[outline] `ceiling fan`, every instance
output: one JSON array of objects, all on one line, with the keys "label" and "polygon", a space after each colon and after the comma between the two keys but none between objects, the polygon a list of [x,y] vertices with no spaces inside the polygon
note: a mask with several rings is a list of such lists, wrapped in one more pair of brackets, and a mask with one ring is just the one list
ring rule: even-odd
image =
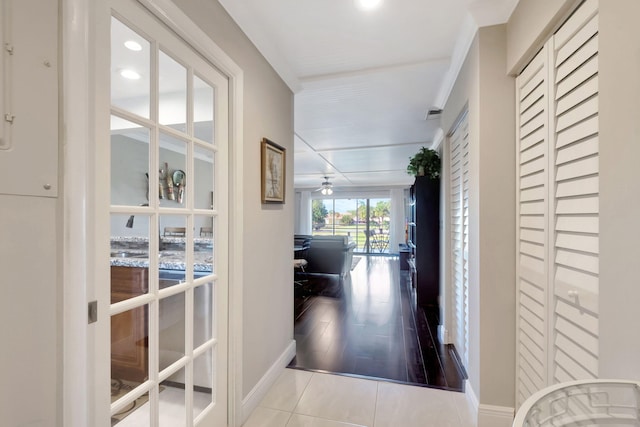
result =
[{"label": "ceiling fan", "polygon": [[320,188],[319,188],[314,191],[319,191],[324,195],[331,195],[333,192],[333,188],[332,190],[333,184],[328,180],[330,179],[326,176],[325,176]]}]

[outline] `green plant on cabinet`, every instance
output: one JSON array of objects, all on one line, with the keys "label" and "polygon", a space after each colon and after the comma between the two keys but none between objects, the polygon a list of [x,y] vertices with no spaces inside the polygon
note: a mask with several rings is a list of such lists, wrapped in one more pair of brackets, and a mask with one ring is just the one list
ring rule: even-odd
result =
[{"label": "green plant on cabinet", "polygon": [[407,173],[413,176],[426,176],[430,178],[438,178],[440,175],[441,164],[439,154],[435,150],[423,147],[412,157],[410,157],[410,161],[407,167]]}]

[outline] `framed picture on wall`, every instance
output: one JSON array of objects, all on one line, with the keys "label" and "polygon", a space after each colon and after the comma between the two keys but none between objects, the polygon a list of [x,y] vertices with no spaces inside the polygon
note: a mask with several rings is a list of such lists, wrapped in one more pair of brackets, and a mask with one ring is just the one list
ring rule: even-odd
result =
[{"label": "framed picture on wall", "polygon": [[262,203],[285,203],[285,198],[286,154],[286,149],[271,141],[263,137],[261,145],[261,185]]}]

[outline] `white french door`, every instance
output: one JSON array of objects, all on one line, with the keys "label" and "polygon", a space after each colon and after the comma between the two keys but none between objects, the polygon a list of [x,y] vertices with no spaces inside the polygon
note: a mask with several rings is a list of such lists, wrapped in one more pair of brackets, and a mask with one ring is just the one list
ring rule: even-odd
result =
[{"label": "white french door", "polygon": [[105,369],[98,374],[97,387],[108,387],[109,401],[104,389],[97,392],[97,406],[106,405],[108,409],[96,408],[96,414],[110,414],[97,420],[99,425],[138,426],[227,426],[228,268],[228,163],[229,81],[215,67],[135,0],[113,0],[110,27],[110,94],[110,254],[110,328],[104,328],[97,337],[110,352],[96,354],[96,367]]}]

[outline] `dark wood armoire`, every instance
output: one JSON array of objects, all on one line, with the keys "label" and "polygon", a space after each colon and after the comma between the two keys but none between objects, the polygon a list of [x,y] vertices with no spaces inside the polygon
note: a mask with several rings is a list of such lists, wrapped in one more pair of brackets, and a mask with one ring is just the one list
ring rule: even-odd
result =
[{"label": "dark wood armoire", "polygon": [[413,253],[415,268],[415,288],[417,304],[423,307],[438,308],[439,292],[440,241],[439,237],[440,197],[440,180],[426,177],[416,177],[414,185],[410,188],[411,206],[411,216],[409,224],[409,245]]}]

